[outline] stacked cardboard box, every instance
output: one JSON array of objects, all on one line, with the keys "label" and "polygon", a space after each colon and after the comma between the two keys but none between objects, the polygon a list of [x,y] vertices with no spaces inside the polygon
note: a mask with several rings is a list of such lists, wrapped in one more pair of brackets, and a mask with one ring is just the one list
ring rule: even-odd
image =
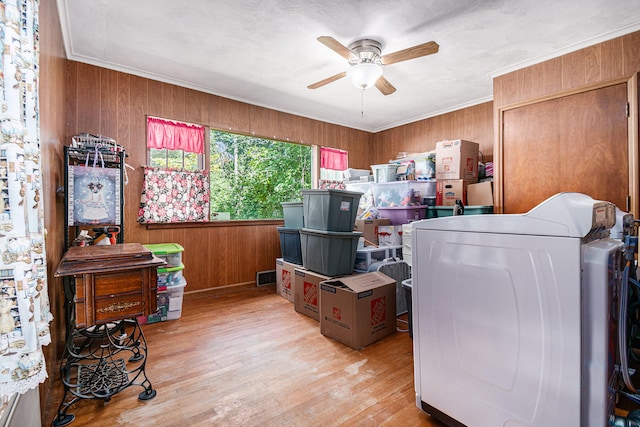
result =
[{"label": "stacked cardboard box", "polygon": [[[293,303],[295,311],[318,321],[322,334],[344,344],[357,349],[372,343],[396,331],[396,280],[378,272],[374,273],[353,274],[358,240],[363,233],[354,230],[355,214],[361,193],[333,190],[328,191],[304,190],[304,228],[300,229],[303,266],[278,258],[276,262],[276,292]],[[358,224],[362,230],[370,233],[379,225],[365,222]],[[388,219],[380,223],[389,224]]]},{"label": "stacked cardboard box", "polygon": [[467,205],[467,199],[466,194],[468,185],[478,182],[478,164],[479,144],[470,141],[462,140],[444,140],[436,143],[436,205],[441,206],[453,206],[456,200],[460,199],[464,205]]},{"label": "stacked cardboard box", "polygon": [[294,302],[294,270],[301,266],[285,261],[281,257],[276,260],[276,293],[291,302]]}]

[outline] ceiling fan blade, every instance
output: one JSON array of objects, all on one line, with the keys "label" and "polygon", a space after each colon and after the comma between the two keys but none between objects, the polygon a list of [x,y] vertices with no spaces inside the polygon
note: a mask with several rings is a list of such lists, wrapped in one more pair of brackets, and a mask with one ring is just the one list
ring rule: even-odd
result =
[{"label": "ceiling fan blade", "polygon": [[308,89],[316,89],[332,82],[340,79],[346,76],[346,72],[342,72],[312,84],[308,86],[307,85]]},{"label": "ceiling fan blade", "polygon": [[332,37],[328,36],[319,36],[317,40],[343,57],[349,61],[354,61],[358,59],[357,55],[356,55],[349,49],[336,40]]},{"label": "ceiling fan blade", "polygon": [[436,42],[432,41],[418,45],[386,55],[381,56],[382,64],[387,65],[433,54],[438,52],[439,46]]},{"label": "ceiling fan blade", "polygon": [[396,88],[383,76],[381,76],[376,80],[375,84],[376,88],[384,95],[389,95],[395,92]]}]

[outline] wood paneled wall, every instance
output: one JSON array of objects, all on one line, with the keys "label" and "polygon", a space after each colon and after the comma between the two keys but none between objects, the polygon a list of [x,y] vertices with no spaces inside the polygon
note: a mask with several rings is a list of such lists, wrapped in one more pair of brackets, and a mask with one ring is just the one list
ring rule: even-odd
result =
[{"label": "wood paneled wall", "polygon": [[[494,129],[496,137],[494,152],[496,168],[496,175],[494,189],[498,213],[504,209],[501,203],[508,195],[503,193],[505,187],[502,182],[501,165],[504,157],[503,152],[504,148],[500,139],[500,112],[517,105],[536,102],[561,96],[568,93],[591,89],[596,86],[602,86],[620,79],[626,80],[634,74],[640,72],[640,31],[575,51],[571,53],[494,78]],[[631,124],[629,128],[629,141],[638,141],[638,93],[630,96]],[[630,162],[630,173],[632,206],[637,205],[638,196],[636,186],[637,172],[637,158]],[[558,156],[561,152],[555,147],[539,147],[548,156]],[[570,152],[573,146],[571,140],[562,141],[564,152]],[[631,152],[637,153],[638,147],[632,147]],[[526,170],[522,172],[533,176],[533,172]],[[511,122],[508,126],[518,126]],[[571,159],[566,159],[568,166]]]},{"label": "wood paneled wall", "polygon": [[376,164],[381,164],[396,158],[399,152],[416,153],[430,151],[435,149],[436,142],[443,140],[463,139],[478,142],[485,161],[490,161],[493,157],[494,132],[493,127],[493,112],[492,101],[481,104],[394,128],[374,134],[374,160]]},{"label": "wood paneled wall", "polygon": [[636,32],[588,47],[569,54],[534,65],[494,78],[494,108],[498,109],[513,104],[521,103],[542,98],[581,87],[602,83],[630,75],[640,70],[640,32]]},{"label": "wood paneled wall", "polygon": [[187,292],[254,282],[256,271],[275,269],[274,261],[279,255],[279,236],[274,223],[243,225],[159,228],[148,229],[136,222],[143,176],[142,165],[146,164],[145,116],[149,115],[201,124],[223,130],[314,145],[328,146],[349,150],[351,167],[368,168],[371,163],[371,134],[365,132],[275,111],[173,85],[68,60],[67,69],[66,129],[67,144],[73,135],[84,132],[109,136],[125,147],[129,156],[125,161],[135,169],[128,171],[129,183],[125,189],[125,241],[147,243],[173,242],[181,244],[185,249],[184,258]]},{"label": "wood paneled wall", "polygon": [[58,17],[57,5],[56,1],[44,1],[39,4],[40,21],[39,92],[40,116],[40,139],[45,225],[47,232],[45,243],[50,306],[54,319],[51,325],[52,344],[43,347],[49,378],[40,388],[40,398],[43,422],[52,418],[45,416],[52,394],[51,384],[59,375],[59,361],[64,345],[64,299],[60,280],[53,278],[53,273],[61,257],[64,239],[63,228],[64,206],[56,196],[56,188],[62,181],[63,171],[64,113],[65,79],[64,75],[66,61]]}]

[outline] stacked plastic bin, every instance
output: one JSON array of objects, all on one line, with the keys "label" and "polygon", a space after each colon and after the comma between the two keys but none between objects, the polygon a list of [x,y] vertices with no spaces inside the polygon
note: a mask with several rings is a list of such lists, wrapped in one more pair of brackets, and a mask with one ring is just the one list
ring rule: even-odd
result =
[{"label": "stacked plastic bin", "polygon": [[299,265],[302,265],[302,260],[300,234],[300,229],[304,227],[303,202],[282,202],[284,218],[284,227],[277,227],[279,234],[282,257],[284,261]]},{"label": "stacked plastic bin", "polygon": [[359,203],[362,193],[343,190],[327,189],[312,189],[303,191],[303,207],[305,227],[300,230],[300,234],[303,266],[307,269],[330,277],[350,274],[353,272],[359,236],[363,233],[353,231]]},{"label": "stacked plastic bin", "polygon": [[180,245],[176,243],[163,243],[159,244],[149,244],[143,245],[156,256],[166,261],[167,265],[157,269],[157,297],[158,313],[159,319],[149,316],[148,322],[153,323],[154,321],[173,320],[181,317],[183,296],[184,289],[187,283],[183,274],[184,266],[182,259],[184,248]]}]

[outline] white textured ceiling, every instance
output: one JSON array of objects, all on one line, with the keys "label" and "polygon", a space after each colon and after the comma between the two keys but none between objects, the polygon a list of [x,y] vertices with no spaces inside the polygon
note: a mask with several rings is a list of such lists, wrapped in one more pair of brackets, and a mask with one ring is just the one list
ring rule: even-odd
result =
[{"label": "white textured ceiling", "polygon": [[[58,0],[67,58],[183,86],[265,107],[368,131],[379,131],[492,99],[492,77],[640,29],[640,0],[224,0]],[[307,89],[307,85],[348,69],[345,59],[316,40],[317,36],[331,36],[346,46],[357,39],[368,38],[380,41],[384,55],[432,40],[441,45],[437,54],[385,66],[384,75],[398,90],[385,97],[373,87],[362,93],[345,78],[314,90]]]}]

